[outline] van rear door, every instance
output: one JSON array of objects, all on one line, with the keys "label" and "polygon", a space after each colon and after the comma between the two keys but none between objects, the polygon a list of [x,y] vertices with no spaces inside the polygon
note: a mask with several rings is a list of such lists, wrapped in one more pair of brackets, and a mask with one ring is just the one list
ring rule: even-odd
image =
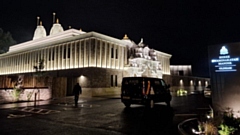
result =
[{"label": "van rear door", "polygon": [[128,77],[130,78],[123,78],[121,91],[122,99],[127,99],[125,100],[129,99],[134,100],[140,100],[138,101],[142,100],[142,78],[132,77]]}]

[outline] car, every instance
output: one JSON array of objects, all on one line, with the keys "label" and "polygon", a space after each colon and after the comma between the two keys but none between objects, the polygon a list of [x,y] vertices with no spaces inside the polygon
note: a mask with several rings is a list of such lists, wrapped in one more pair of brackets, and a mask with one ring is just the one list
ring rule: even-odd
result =
[{"label": "car", "polygon": [[127,107],[130,107],[131,104],[139,104],[149,106],[152,104],[159,102],[165,102],[169,107],[172,97],[169,89],[171,85],[167,85],[165,81],[164,80],[159,78],[141,77],[125,77],[122,79],[121,94],[121,100],[123,104]]}]

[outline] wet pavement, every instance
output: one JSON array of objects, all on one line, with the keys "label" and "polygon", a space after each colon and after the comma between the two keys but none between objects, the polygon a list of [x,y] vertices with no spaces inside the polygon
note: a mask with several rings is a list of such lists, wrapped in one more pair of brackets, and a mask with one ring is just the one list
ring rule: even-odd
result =
[{"label": "wet pavement", "polygon": [[181,97],[173,96],[172,105],[171,109],[163,103],[156,103],[153,108],[149,108],[139,105],[131,105],[131,108],[125,108],[118,97],[88,98],[80,97],[79,103],[78,107],[74,107],[73,101],[73,97],[69,97],[46,101],[40,101],[36,103],[32,102],[25,103],[3,104],[0,105],[0,119],[1,123],[5,123],[0,127],[0,134],[13,134],[24,135],[29,134],[40,135],[45,134],[52,135],[59,134],[73,135],[77,134],[84,135],[93,135],[97,134],[102,135],[118,135],[123,134],[130,135],[149,135],[147,134],[156,135],[178,135],[177,125],[185,119],[198,117],[205,114],[208,110],[210,100],[204,97],[200,94],[192,94],[194,95],[183,96]]}]

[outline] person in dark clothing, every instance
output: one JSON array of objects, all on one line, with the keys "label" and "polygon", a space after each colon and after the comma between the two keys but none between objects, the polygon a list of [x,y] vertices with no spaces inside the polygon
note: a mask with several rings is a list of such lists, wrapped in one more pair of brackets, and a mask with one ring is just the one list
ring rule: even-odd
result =
[{"label": "person in dark clothing", "polygon": [[80,83],[76,83],[73,89],[74,98],[75,106],[79,106],[78,105],[79,94],[82,94],[82,89],[80,85],[78,84]]}]

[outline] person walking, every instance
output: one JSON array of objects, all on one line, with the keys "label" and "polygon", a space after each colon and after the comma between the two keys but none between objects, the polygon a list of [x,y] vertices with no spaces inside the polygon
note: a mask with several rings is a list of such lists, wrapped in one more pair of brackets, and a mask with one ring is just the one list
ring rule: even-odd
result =
[{"label": "person walking", "polygon": [[82,89],[80,85],[78,84],[80,83],[76,83],[73,89],[74,98],[75,106],[76,108],[78,106],[79,94],[82,94]]}]

